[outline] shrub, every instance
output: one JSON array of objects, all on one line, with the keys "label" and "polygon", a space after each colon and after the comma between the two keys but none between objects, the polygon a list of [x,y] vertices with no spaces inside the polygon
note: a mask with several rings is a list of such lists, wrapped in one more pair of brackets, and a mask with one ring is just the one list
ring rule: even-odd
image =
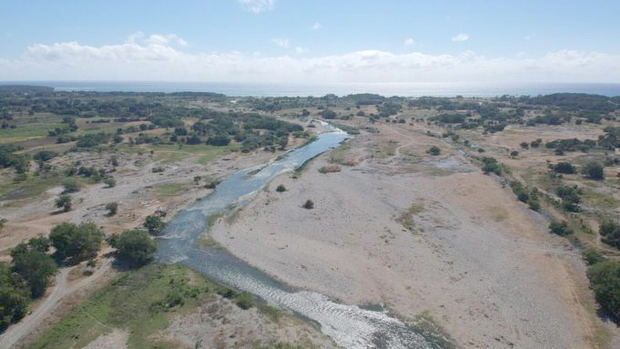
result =
[{"label": "shrub", "polygon": [[566,236],[571,234],[573,233],[571,229],[568,226],[566,222],[562,222],[560,223],[556,222],[552,222],[549,226],[550,231],[555,234],[562,236]]},{"label": "shrub", "polygon": [[587,178],[595,180],[604,180],[603,166],[599,163],[595,161],[590,161],[592,162],[589,162],[583,167],[582,172]]},{"label": "shrub", "polygon": [[482,162],[483,164],[482,169],[485,174],[494,173],[497,175],[501,175],[502,170],[500,165],[495,158],[489,157],[484,157],[482,158]]},{"label": "shrub", "polygon": [[118,205],[116,202],[114,202],[106,204],[105,209],[108,211],[107,216],[113,216],[117,213]]},{"label": "shrub", "polygon": [[65,194],[78,192],[80,189],[80,183],[73,179],[65,179],[63,182],[64,189],[62,193]]},{"label": "shrub", "polygon": [[586,261],[588,265],[591,265],[602,262],[606,260],[604,256],[602,255],[596,250],[592,248],[587,248],[582,251],[583,258]]},{"label": "shrub", "polygon": [[49,237],[53,245],[56,250],[55,255],[61,262],[68,258],[73,262],[77,262],[96,255],[97,251],[100,249],[103,238],[103,233],[94,223],[83,223],[79,225],[65,222],[58,225],[52,229]]},{"label": "shrub", "polygon": [[521,148],[524,149],[529,149],[529,143],[525,142],[521,142],[523,143],[520,143]]},{"label": "shrub", "polygon": [[103,179],[103,183],[109,188],[115,187],[116,186],[116,182],[114,178],[110,177],[108,177]]},{"label": "shrub", "polygon": [[159,216],[158,216],[151,215],[147,216],[143,224],[143,226],[147,229],[150,234],[155,235],[159,234],[163,229],[165,226],[165,224]]},{"label": "shrub", "polygon": [[620,318],[620,262],[616,261],[604,261],[593,265],[588,269],[587,274],[598,302],[604,310],[608,312],[617,318]]},{"label": "shrub", "polygon": [[437,146],[431,146],[427,151],[427,153],[433,156],[437,156],[440,155],[441,151]]},{"label": "shrub", "polygon": [[55,202],[56,207],[58,208],[62,208],[64,212],[67,212],[71,210],[72,205],[72,201],[70,196],[65,194],[66,195],[61,195]]},{"label": "shrub", "polygon": [[149,236],[147,232],[143,230],[130,230],[122,232],[119,236],[114,236],[109,240],[112,246],[117,249],[117,258],[122,261],[127,263],[132,266],[141,266],[151,261],[156,250],[156,246],[153,240]]},{"label": "shrub", "polygon": [[600,226],[599,231],[602,237],[602,241],[608,244],[617,248],[620,248],[620,224],[616,223],[612,221],[603,222]]},{"label": "shrub", "polygon": [[314,204],[312,200],[307,200],[303,205],[302,207],[306,209],[312,209],[314,208]]},{"label": "shrub", "polygon": [[576,173],[576,168],[571,164],[567,162],[560,162],[552,166],[553,171],[557,173],[568,174],[572,174]]},{"label": "shrub", "polygon": [[519,154],[519,152],[515,150],[514,150],[510,152],[510,156],[514,158],[518,156]]},{"label": "shrub", "polygon": [[279,192],[285,192],[287,190],[285,186],[281,184],[277,186],[276,191]]}]

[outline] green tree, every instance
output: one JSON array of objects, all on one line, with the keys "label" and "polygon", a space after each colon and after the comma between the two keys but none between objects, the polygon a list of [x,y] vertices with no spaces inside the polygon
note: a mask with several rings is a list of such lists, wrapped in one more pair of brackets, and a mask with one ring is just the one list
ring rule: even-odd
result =
[{"label": "green tree", "polygon": [[617,248],[620,248],[620,224],[612,221],[607,221],[600,224],[599,232],[602,237],[602,241],[608,244]]},{"label": "green tree", "polygon": [[595,264],[590,267],[587,272],[587,275],[589,279],[597,300],[603,309],[614,315],[616,318],[620,318],[620,262],[616,261],[605,261]]},{"label": "green tree", "polygon": [[50,234],[50,239],[52,244],[56,250],[55,255],[61,262],[69,258],[74,262],[80,261],[95,255],[100,248],[103,238],[103,233],[94,223],[84,223],[77,225],[70,223],[64,222],[53,228]]},{"label": "green tree", "polygon": [[133,266],[141,266],[151,261],[156,250],[156,245],[145,230],[127,230],[118,235],[113,236],[109,241],[112,246],[117,249],[117,258],[121,261],[125,262]]},{"label": "green tree", "polygon": [[165,227],[165,223],[163,222],[159,216],[150,215],[148,216],[147,216],[143,224],[143,226],[147,229],[150,234],[155,235],[159,234],[164,227]]},{"label": "green tree", "polygon": [[19,274],[13,273],[8,264],[4,262],[0,262],[0,333],[4,331],[9,325],[18,321],[26,314],[29,300],[29,291],[27,283]]},{"label": "green tree", "polygon": [[284,192],[286,191],[286,187],[283,185],[281,184],[277,186],[276,191],[279,192]]},{"label": "green tree", "polygon": [[70,196],[65,194],[59,197],[55,202],[56,207],[58,208],[62,208],[64,212],[67,212],[71,210],[72,205],[72,201]]},{"label": "green tree", "polygon": [[43,294],[49,284],[50,277],[56,273],[57,267],[53,259],[48,255],[32,248],[24,243],[21,243],[11,250],[11,256],[13,260],[13,271],[19,274],[23,279],[27,281],[32,297],[36,298]]}]

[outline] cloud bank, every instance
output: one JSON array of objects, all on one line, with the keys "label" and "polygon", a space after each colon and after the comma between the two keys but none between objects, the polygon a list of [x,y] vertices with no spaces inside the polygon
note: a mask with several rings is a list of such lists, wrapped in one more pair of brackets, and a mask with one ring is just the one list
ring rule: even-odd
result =
[{"label": "cloud bank", "polygon": [[[533,82],[620,82],[620,56],[606,53],[565,50],[552,52],[536,57],[521,55],[514,57],[488,57],[467,51],[455,55],[445,54],[432,55],[420,52],[398,53],[375,50],[357,51],[343,54],[310,57],[294,55],[264,56],[259,53],[228,52],[202,53],[188,52],[185,48],[187,42],[174,34],[148,36],[138,33],[129,37],[124,43],[100,46],[91,46],[72,41],[49,44],[36,44],[31,46],[17,59],[0,58],[0,80],[108,80],[246,82],[287,83],[430,82],[493,82],[498,83]],[[297,53],[305,52],[304,48],[296,49]]]}]

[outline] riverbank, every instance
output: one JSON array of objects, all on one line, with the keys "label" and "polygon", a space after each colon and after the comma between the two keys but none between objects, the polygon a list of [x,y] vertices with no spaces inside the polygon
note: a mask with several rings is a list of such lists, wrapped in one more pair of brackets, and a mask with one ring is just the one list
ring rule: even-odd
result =
[{"label": "riverbank", "polygon": [[[405,126],[380,125],[378,134],[366,133],[356,137],[346,151],[342,149],[335,160],[332,153],[319,156],[300,173],[280,175],[248,205],[230,217],[219,219],[209,232],[215,240],[238,257],[291,285],[325,294],[348,304],[382,304],[408,320],[427,313],[452,336],[461,347],[597,347],[603,330],[589,308],[591,300],[580,254],[560,238],[547,234],[545,220],[517,202],[491,177],[482,174],[458,152],[437,139]],[[329,160],[357,165],[340,167],[340,172],[322,174],[318,169],[329,164]],[[430,145],[441,147],[442,155],[438,158],[425,154]],[[301,207],[306,200],[314,201],[314,208],[310,210]],[[279,184],[287,188],[285,192],[274,191]]]}]

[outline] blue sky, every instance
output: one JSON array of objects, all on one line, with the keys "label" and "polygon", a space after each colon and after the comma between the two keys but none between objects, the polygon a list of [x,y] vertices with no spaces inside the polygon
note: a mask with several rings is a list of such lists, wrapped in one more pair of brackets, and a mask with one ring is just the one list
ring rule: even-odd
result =
[{"label": "blue sky", "polygon": [[[115,79],[241,81],[317,81],[328,79],[337,82],[363,81],[400,82],[489,80],[502,74],[509,79],[557,81],[620,82],[619,63],[614,63],[620,55],[620,1],[400,1],[394,0],[372,1],[281,0],[123,1],[14,1],[0,0],[0,80],[51,79]],[[187,64],[196,65],[194,70],[188,69]]]}]

